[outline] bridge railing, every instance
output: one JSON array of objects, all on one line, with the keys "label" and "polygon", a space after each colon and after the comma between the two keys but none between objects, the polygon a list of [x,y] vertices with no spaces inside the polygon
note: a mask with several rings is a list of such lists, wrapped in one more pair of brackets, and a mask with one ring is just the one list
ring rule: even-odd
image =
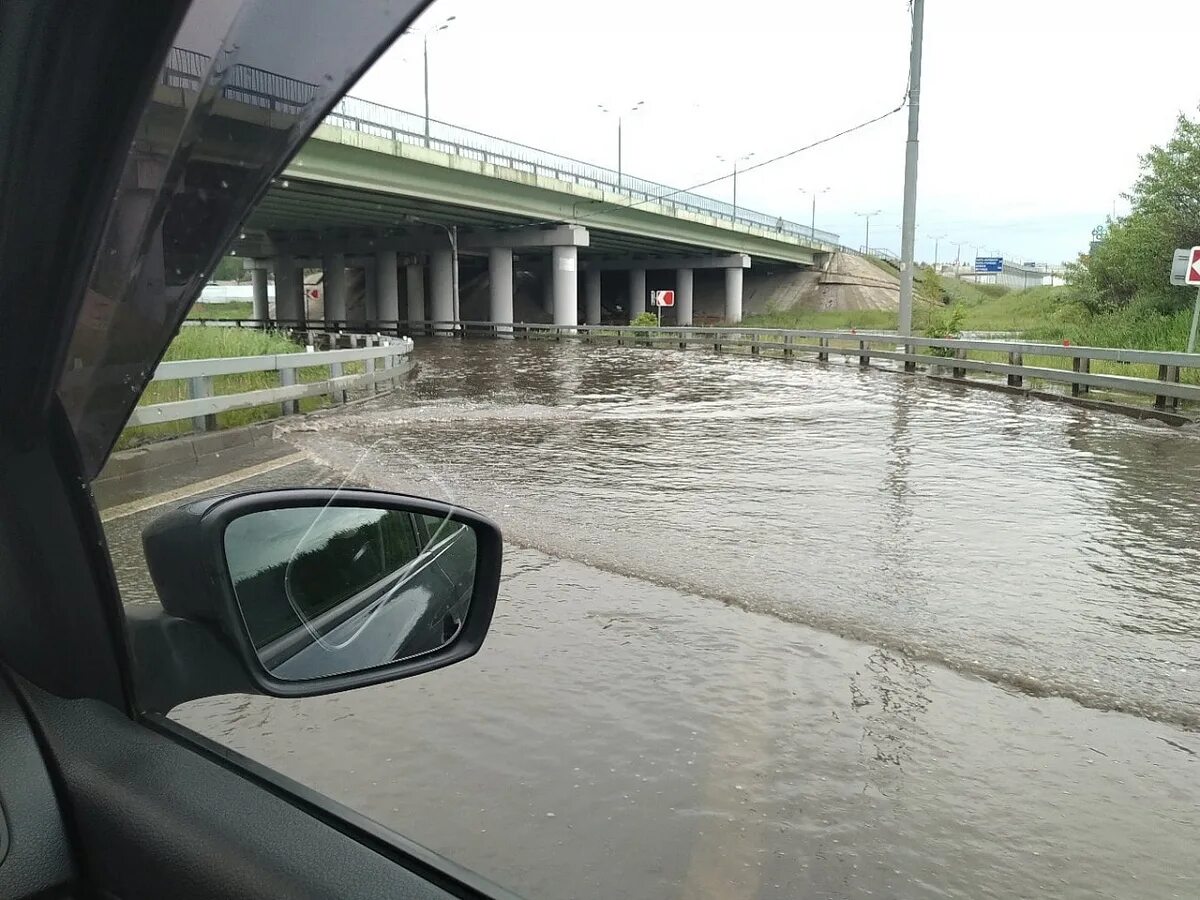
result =
[{"label": "bridge railing", "polygon": [[[733,223],[766,230],[796,238],[839,246],[839,235],[779,217],[740,207],[690,191],[681,190],[604,167],[430,118],[428,140],[424,116],[354,97],[343,97],[323,120],[327,124],[443,152],[621,195],[633,203],[657,203],[672,208],[726,219]],[[223,95],[228,99],[295,114],[317,93],[313,84],[238,63],[227,74]],[[162,82],[171,87],[198,91],[207,73],[210,57],[177,46],[171,50],[161,76]]]},{"label": "bridge railing", "polygon": [[[327,395],[332,403],[345,402],[347,392],[372,389],[387,381],[392,381],[407,371],[406,359],[413,346],[410,339],[393,337],[364,338],[366,346],[269,355],[185,360],[160,363],[152,379],[153,383],[184,382],[187,399],[145,404],[136,407],[126,426],[133,427],[191,420],[193,431],[210,431],[217,427],[216,416],[221,413],[280,403],[280,414],[287,415],[298,412],[298,400]],[[253,373],[278,373],[279,386],[234,392],[221,392],[223,376],[244,375]],[[356,364],[362,368],[361,372],[346,375],[344,367]],[[337,335],[325,335],[323,343],[337,343]]]}]

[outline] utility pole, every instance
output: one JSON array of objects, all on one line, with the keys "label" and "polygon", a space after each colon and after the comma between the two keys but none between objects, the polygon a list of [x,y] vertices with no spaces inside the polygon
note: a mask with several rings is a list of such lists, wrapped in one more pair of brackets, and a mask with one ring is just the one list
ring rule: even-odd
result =
[{"label": "utility pole", "polygon": [[935,241],[935,248],[933,266],[936,273],[939,257],[939,248],[940,240],[946,237],[946,233],[938,235],[926,236]]},{"label": "utility pole", "polygon": [[[919,105],[923,30],[924,0],[912,0],[912,31],[908,99],[908,133],[906,145],[904,197],[901,243],[899,331],[902,336],[912,335],[913,265],[917,192],[918,156]],[[906,361],[905,368],[910,371],[915,369],[915,364]]]}]

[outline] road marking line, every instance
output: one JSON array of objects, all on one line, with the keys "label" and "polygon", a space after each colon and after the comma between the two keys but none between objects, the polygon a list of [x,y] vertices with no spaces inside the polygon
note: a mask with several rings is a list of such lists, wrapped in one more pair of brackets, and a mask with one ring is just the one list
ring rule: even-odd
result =
[{"label": "road marking line", "polygon": [[106,523],[113,520],[129,516],[214,489],[245,480],[291,465],[308,460],[308,454],[304,452],[296,452],[280,458],[238,470],[222,476],[218,476],[138,500],[114,506],[101,511],[101,522]]}]

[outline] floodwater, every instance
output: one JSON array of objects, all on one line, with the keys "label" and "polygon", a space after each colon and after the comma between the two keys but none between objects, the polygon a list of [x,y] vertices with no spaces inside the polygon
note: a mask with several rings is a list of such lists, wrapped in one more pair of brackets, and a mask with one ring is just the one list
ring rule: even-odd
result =
[{"label": "floodwater", "polygon": [[[309,784],[520,893],[539,898],[1200,897],[1200,506],[1200,432],[838,364],[573,344],[443,340],[418,344],[416,378],[398,393],[294,424],[289,437],[314,458],[303,479],[362,482],[459,501],[494,516],[509,542],[498,614],[484,651],[467,663],[411,681],[303,702],[219,697],[177,711],[179,720]],[[133,519],[110,529],[127,600],[147,599]]]}]

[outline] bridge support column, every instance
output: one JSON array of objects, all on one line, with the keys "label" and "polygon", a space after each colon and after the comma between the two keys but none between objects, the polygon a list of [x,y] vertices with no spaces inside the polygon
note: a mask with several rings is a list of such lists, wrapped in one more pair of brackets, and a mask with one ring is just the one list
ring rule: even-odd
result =
[{"label": "bridge support column", "polygon": [[414,263],[406,266],[407,317],[409,335],[413,333],[415,329],[414,323],[423,322],[426,318],[425,306],[424,273],[422,264]]},{"label": "bridge support column", "polygon": [[289,254],[279,254],[274,261],[274,267],[276,290],[276,319],[286,321],[289,328],[298,325],[303,318],[303,311],[300,281],[294,257]]},{"label": "bridge support column", "polygon": [[[378,279],[376,266],[369,259],[363,267],[363,277],[364,291],[361,324],[374,323],[378,318]],[[373,329],[374,325],[368,325]]]},{"label": "bridge support column", "polygon": [[[439,323],[448,323],[454,321],[453,286],[453,256],[449,248],[434,250],[431,254],[431,267],[432,319]],[[453,333],[452,326],[445,324],[440,324],[433,327],[436,335],[447,336]]]},{"label": "bridge support column", "polygon": [[[494,247],[489,249],[489,279],[490,301],[489,315],[491,323],[512,323],[514,316],[513,293],[513,251],[509,248]],[[497,333],[512,334],[511,326],[497,329]]]},{"label": "bridge support column", "polygon": [[646,312],[647,291],[646,286],[646,269],[631,269],[629,273],[629,317],[631,321],[640,314]]},{"label": "bridge support column", "polygon": [[689,268],[682,268],[677,270],[676,275],[675,301],[676,319],[676,324],[682,326],[689,326],[693,324],[693,295],[694,271]]},{"label": "bridge support column", "polygon": [[602,303],[601,272],[596,269],[589,269],[585,274],[585,302],[586,324],[593,325],[601,323],[602,313]]},{"label": "bridge support column", "polygon": [[258,267],[251,270],[253,295],[253,301],[252,314],[254,319],[261,321],[269,318],[268,270],[264,267]]},{"label": "bridge support column", "polygon": [[743,305],[743,289],[744,273],[742,268],[726,268],[725,273],[725,318],[726,324],[736,324],[741,322]]},{"label": "bridge support column", "polygon": [[347,282],[345,256],[341,253],[325,255],[322,261],[323,269],[324,319],[326,327],[331,330],[342,327],[347,314]]},{"label": "bridge support column", "polygon": [[377,297],[376,320],[382,323],[381,330],[394,331],[398,330],[399,308],[399,293],[396,250],[380,250],[376,256],[376,287]]},{"label": "bridge support column", "polygon": [[543,282],[543,287],[542,304],[544,312],[552,317],[554,312],[554,290],[553,286],[554,278],[554,261],[553,256],[546,259],[545,272]]},{"label": "bridge support column", "polygon": [[577,251],[576,246],[554,246],[552,250],[553,272],[552,276],[553,288],[554,316],[553,321],[555,325],[566,326],[578,325]]}]

